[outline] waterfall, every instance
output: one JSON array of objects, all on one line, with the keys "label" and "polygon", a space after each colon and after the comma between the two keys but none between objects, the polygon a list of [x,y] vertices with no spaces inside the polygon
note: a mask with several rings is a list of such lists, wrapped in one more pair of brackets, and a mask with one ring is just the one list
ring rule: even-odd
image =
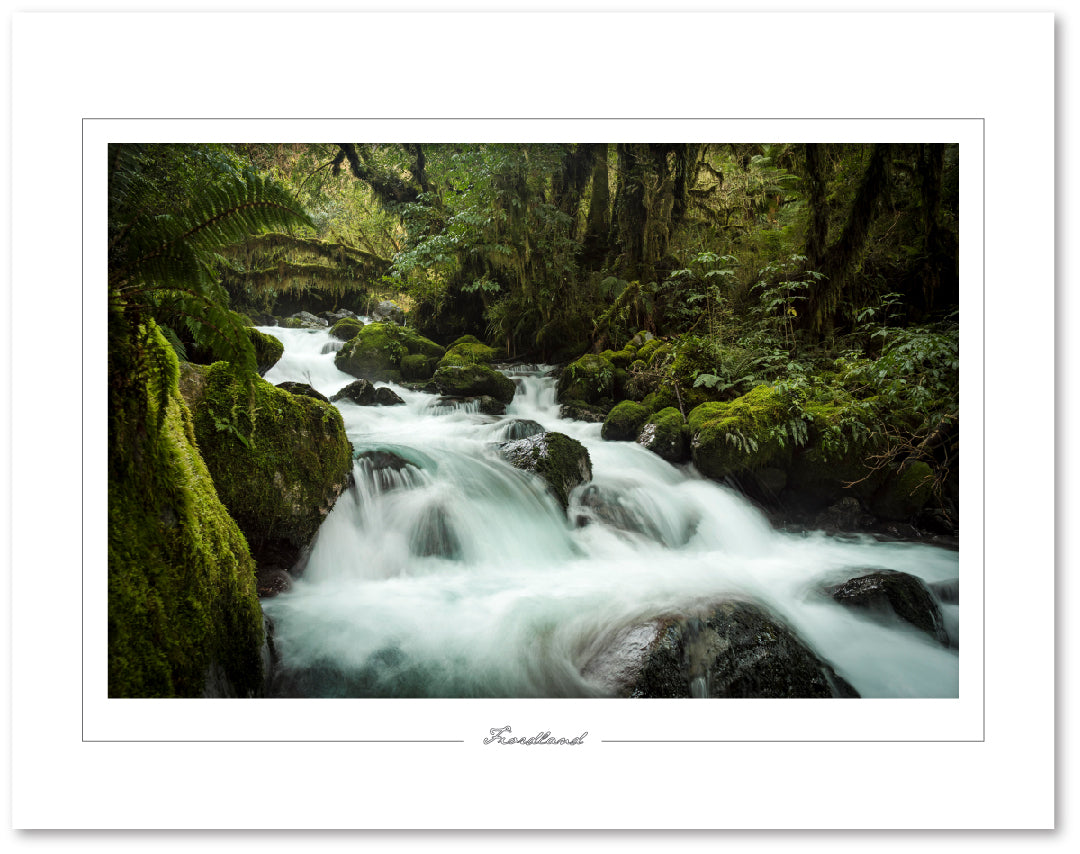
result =
[{"label": "waterfall", "polygon": [[[734,490],[701,477],[692,466],[673,466],[635,443],[601,441],[600,425],[560,419],[553,379],[544,365],[505,371],[517,384],[517,394],[502,418],[438,401],[438,397],[393,385],[405,406],[363,407],[343,400],[338,405],[355,452],[355,485],[342,495],[318,532],[303,574],[286,594],[263,601],[283,668],[274,690],[280,696],[583,697],[606,695],[585,666],[605,640],[658,615],[730,596],[753,598],[783,620],[864,697],[958,697],[958,652],[906,627],[874,620],[832,601],[819,590],[868,568],[904,571],[930,584],[958,578],[958,552],[921,544],[880,542],[870,537],[776,532],[758,510]],[[497,454],[498,443],[539,428],[565,433],[584,444],[592,458],[593,480],[575,490],[566,512],[538,479],[507,464]],[[284,356],[265,379],[306,381],[328,397],[355,379],[337,370],[326,330],[263,329],[285,344]],[[942,604],[944,621],[956,638],[958,604]],[[706,677],[697,673],[691,686],[693,696],[704,696]]]}]

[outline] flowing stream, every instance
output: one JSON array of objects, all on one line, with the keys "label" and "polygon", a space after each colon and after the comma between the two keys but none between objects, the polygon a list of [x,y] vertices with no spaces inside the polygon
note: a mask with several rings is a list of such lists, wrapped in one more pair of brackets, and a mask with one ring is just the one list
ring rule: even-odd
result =
[{"label": "flowing stream", "polygon": [[[731,594],[755,598],[783,619],[865,697],[957,697],[959,653],[902,624],[873,621],[818,594],[822,583],[838,583],[870,567],[905,571],[930,583],[958,578],[958,552],[921,544],[879,542],[870,537],[780,533],[739,493],[700,476],[692,466],[675,467],[635,443],[601,441],[601,425],[560,419],[553,380],[542,367],[509,372],[519,389],[503,417],[485,416],[469,405],[438,406],[438,397],[392,385],[407,405],[381,408],[338,402],[354,452],[389,450],[412,464],[400,468],[375,467],[369,457],[354,461],[355,487],[344,492],[318,532],[306,569],[290,591],[261,603],[274,624],[274,643],[284,668],[274,680],[278,696],[499,697],[603,697],[604,690],[581,674],[589,659],[623,627]],[[499,459],[494,446],[516,436],[524,419],[573,437],[586,446],[592,459],[593,482],[576,490],[566,513],[540,482]],[[333,366],[338,343],[324,331],[263,327],[285,344],[284,356],[265,378],[274,384],[289,380],[307,382],[328,397],[355,379]],[[958,637],[958,605],[941,607],[949,635]]]}]

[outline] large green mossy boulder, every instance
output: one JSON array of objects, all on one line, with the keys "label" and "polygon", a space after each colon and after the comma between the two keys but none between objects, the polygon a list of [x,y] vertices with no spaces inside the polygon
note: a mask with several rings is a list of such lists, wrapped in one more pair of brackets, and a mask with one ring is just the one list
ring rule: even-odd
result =
[{"label": "large green mossy boulder", "polygon": [[599,355],[588,354],[567,365],[559,380],[557,390],[559,402],[566,402],[575,400],[590,404],[601,404],[605,399],[609,401],[614,397],[615,387],[615,367],[611,361]]},{"label": "large green mossy boulder", "polygon": [[348,341],[355,337],[365,326],[363,322],[355,318],[347,317],[336,321],[330,329],[330,335],[342,341]]},{"label": "large green mossy boulder", "polygon": [[635,441],[642,427],[649,416],[650,412],[645,406],[630,400],[624,400],[612,408],[604,422],[601,431],[601,436],[604,440],[613,441]]},{"label": "large green mossy boulder", "polygon": [[284,345],[280,340],[269,334],[263,333],[249,326],[247,332],[255,349],[257,369],[260,376],[265,375],[280,359],[284,352]]},{"label": "large green mossy boulder", "polygon": [[262,692],[264,626],[256,592],[255,567],[242,532],[223,506],[196,444],[191,415],[178,390],[178,368],[174,352],[154,326],[144,335],[131,332],[117,312],[110,320],[109,372],[108,503],[108,687],[109,697],[253,696]]},{"label": "large green mossy boulder", "polygon": [[503,444],[498,448],[503,457],[517,468],[534,473],[546,481],[564,510],[568,507],[570,495],[574,488],[592,479],[591,461],[587,449],[578,441],[564,434],[555,432],[546,432]]},{"label": "large green mossy boulder", "polygon": [[692,459],[699,470],[708,477],[719,480],[729,476],[768,467],[785,468],[790,458],[792,445],[783,428],[791,418],[789,401],[783,393],[769,386],[759,386],[735,401],[702,403],[689,413]]},{"label": "large green mossy boulder", "polygon": [[196,438],[221,500],[244,533],[261,566],[265,562],[262,556],[273,554],[278,561],[282,554],[299,557],[349,481],[352,469],[352,453],[340,413],[332,404],[277,388],[256,377],[240,378],[228,363],[219,362],[207,368],[200,394],[191,400]]},{"label": "large green mossy boulder", "polygon": [[422,355],[436,360],[444,355],[444,348],[406,327],[401,327],[391,323],[373,323],[365,326],[339,350],[335,357],[335,365],[341,370],[355,377],[372,381],[400,381],[402,377],[402,360],[408,355]]},{"label": "large green mossy boulder", "polygon": [[455,341],[447,350],[439,362],[439,366],[464,366],[476,364],[490,365],[497,355],[495,349],[482,343],[472,335],[465,335]]},{"label": "large green mossy boulder", "polygon": [[490,396],[504,404],[508,404],[513,400],[516,389],[515,383],[510,378],[490,367],[482,364],[443,365],[436,370],[434,376],[434,383],[441,394],[450,397],[469,397]]},{"label": "large green mossy boulder", "polygon": [[668,407],[648,417],[636,437],[637,442],[669,462],[678,463],[687,461],[690,457],[689,429],[683,416],[679,410],[673,407]]}]

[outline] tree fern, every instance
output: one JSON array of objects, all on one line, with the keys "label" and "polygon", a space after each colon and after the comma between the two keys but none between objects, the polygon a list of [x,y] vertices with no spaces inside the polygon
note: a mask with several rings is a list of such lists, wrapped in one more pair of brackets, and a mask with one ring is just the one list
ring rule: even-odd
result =
[{"label": "tree fern", "polygon": [[[187,182],[169,172],[171,166],[179,172],[192,169],[185,150],[168,146],[152,152],[148,146],[119,145],[110,147],[109,228],[109,299],[118,303],[136,326],[151,318],[168,331],[169,340],[177,340],[176,330],[181,324],[189,330],[196,344],[250,372],[256,368],[254,349],[240,319],[228,310],[226,296],[211,268],[220,251],[261,232],[311,224],[309,217],[283,187],[222,157],[196,166],[203,172]],[[183,184],[188,196],[181,201],[170,188],[171,183]]]}]

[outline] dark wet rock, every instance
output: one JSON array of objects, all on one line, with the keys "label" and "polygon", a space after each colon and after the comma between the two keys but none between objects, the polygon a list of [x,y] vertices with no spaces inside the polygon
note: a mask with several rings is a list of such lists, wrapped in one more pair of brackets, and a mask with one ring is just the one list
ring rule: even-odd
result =
[{"label": "dark wet rock", "polygon": [[909,623],[947,646],[949,641],[942,619],[940,609],[925,584],[918,578],[909,574],[892,570],[875,570],[852,578],[841,584],[827,587],[826,592],[837,602],[843,605],[882,615],[893,615]]},{"label": "dark wet rock", "polygon": [[313,398],[320,401],[328,403],[330,402],[328,398],[320,393],[309,384],[291,381],[286,381],[276,385],[276,387],[284,390],[296,395],[300,395]]},{"label": "dark wet rock", "polygon": [[944,604],[955,605],[959,605],[959,578],[932,583],[927,585],[929,590]]},{"label": "dark wet rock", "polygon": [[278,325],[278,319],[269,314],[257,312],[248,312],[248,317],[254,326],[271,327]]},{"label": "dark wet rock", "polygon": [[591,423],[600,423],[604,422],[611,407],[595,406],[577,401],[570,401],[560,406],[560,417],[564,419],[575,420]]},{"label": "dark wet rock", "polygon": [[372,383],[367,380],[360,379],[350,383],[331,396],[330,402],[337,402],[341,400],[348,400],[359,405],[373,405],[375,401],[376,390]]},{"label": "dark wet rock", "polygon": [[660,530],[647,515],[622,500],[616,491],[601,488],[595,484],[589,484],[575,500],[574,510],[576,515],[575,522],[579,527],[594,522],[605,524],[625,532],[644,535],[658,542],[663,542],[664,538]]},{"label": "dark wet rock", "polygon": [[366,462],[372,470],[380,470],[387,469],[395,471],[399,471],[414,464],[394,452],[382,450],[361,451],[355,459]]},{"label": "dark wet rock", "polygon": [[564,509],[568,507],[570,494],[575,487],[592,479],[591,461],[587,449],[576,440],[558,432],[546,432],[520,440],[504,443],[499,446],[500,455],[517,468],[532,472],[545,480]]},{"label": "dark wet rock", "polygon": [[506,403],[489,395],[483,395],[478,398],[479,409],[482,414],[500,416],[504,414],[506,410]]},{"label": "dark wet rock", "polygon": [[317,316],[325,320],[330,327],[333,327],[338,321],[349,318],[355,318],[356,316],[353,312],[347,309],[340,309],[336,311],[325,310],[317,313]]},{"label": "dark wet rock", "polygon": [[300,311],[282,320],[280,325],[289,328],[298,328],[317,329],[326,328],[328,325],[327,321],[307,311]]},{"label": "dark wet rock", "polygon": [[622,628],[597,650],[584,667],[581,673],[605,693],[625,697],[710,698],[807,698],[858,697],[856,690],[819,657],[782,621],[759,604],[740,600],[731,600],[686,614],[658,617]]},{"label": "dark wet rock", "polygon": [[506,441],[512,441],[527,438],[545,432],[543,426],[536,421],[523,419],[513,419],[508,422],[502,427],[501,434],[501,438]]},{"label": "dark wet rock", "polygon": [[268,568],[258,570],[256,577],[257,594],[261,598],[269,598],[290,590],[292,586],[292,579],[288,572],[279,568]]},{"label": "dark wet rock", "polygon": [[387,300],[379,303],[372,312],[372,318],[377,322],[381,322],[386,321],[400,326],[404,324],[404,310],[394,301]]},{"label": "dark wet rock", "polygon": [[866,512],[860,500],[852,496],[848,496],[838,500],[816,516],[813,521],[813,527],[832,533],[849,532],[860,532],[868,530],[875,524],[877,518]]},{"label": "dark wet rock", "polygon": [[380,387],[375,390],[374,405],[381,406],[388,406],[405,405],[405,401],[395,392],[391,389],[387,387]]}]

